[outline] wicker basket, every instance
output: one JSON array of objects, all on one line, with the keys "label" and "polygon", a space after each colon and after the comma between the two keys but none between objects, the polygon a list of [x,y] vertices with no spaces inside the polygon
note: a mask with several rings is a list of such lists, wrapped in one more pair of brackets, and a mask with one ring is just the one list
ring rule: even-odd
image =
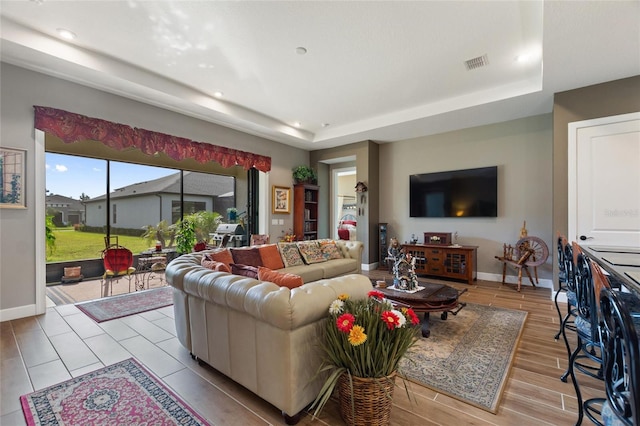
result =
[{"label": "wicker basket", "polygon": [[395,372],[386,377],[376,378],[363,378],[351,376],[351,380],[353,384],[353,391],[351,385],[348,374],[342,374],[338,381],[339,399],[340,410],[341,416],[346,423],[351,426],[381,426],[390,424],[390,416],[392,405],[392,398],[395,385],[395,381],[396,374]]}]

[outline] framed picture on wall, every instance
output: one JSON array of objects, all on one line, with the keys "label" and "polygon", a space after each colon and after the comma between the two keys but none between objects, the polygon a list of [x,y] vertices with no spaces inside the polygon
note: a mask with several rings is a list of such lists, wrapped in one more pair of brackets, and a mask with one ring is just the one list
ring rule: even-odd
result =
[{"label": "framed picture on wall", "polygon": [[287,187],[273,186],[272,201],[273,213],[290,213],[291,205],[291,188]]},{"label": "framed picture on wall", "polygon": [[26,208],[25,197],[25,188],[24,184],[25,178],[25,158],[26,152],[22,150],[0,147],[0,208],[13,208],[22,209]]}]

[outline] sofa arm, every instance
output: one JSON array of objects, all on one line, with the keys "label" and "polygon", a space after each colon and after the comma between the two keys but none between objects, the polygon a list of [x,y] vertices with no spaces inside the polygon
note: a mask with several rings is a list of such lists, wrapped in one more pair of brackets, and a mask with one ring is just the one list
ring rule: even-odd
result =
[{"label": "sofa arm", "polygon": [[358,268],[357,273],[361,273],[361,269],[362,255],[364,248],[364,243],[360,241],[356,241],[336,240],[336,244],[345,258],[357,259]]}]

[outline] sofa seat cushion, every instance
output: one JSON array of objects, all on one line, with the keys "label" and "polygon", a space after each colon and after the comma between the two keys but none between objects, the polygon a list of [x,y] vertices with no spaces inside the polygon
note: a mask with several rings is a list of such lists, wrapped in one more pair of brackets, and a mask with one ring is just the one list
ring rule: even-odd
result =
[{"label": "sofa seat cushion", "polygon": [[345,274],[350,273],[358,269],[358,262],[354,259],[335,259],[323,264],[316,265],[323,270],[323,278],[330,278]]},{"label": "sofa seat cushion", "polygon": [[258,267],[258,280],[272,282],[277,285],[286,287],[292,289],[303,285],[303,279],[298,275],[278,272],[265,267]]},{"label": "sofa seat cushion", "polygon": [[303,282],[308,283],[320,280],[324,278],[324,270],[320,266],[321,264],[316,264],[312,265],[301,265],[283,268],[278,270],[278,272],[285,273],[289,273],[301,276],[303,280]]}]

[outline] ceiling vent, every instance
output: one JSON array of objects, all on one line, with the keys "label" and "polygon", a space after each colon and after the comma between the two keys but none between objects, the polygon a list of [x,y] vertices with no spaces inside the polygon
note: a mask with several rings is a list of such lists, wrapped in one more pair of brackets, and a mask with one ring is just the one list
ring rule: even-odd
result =
[{"label": "ceiling vent", "polygon": [[488,59],[486,54],[466,61],[465,62],[466,67],[468,71],[476,69],[489,65]]}]

